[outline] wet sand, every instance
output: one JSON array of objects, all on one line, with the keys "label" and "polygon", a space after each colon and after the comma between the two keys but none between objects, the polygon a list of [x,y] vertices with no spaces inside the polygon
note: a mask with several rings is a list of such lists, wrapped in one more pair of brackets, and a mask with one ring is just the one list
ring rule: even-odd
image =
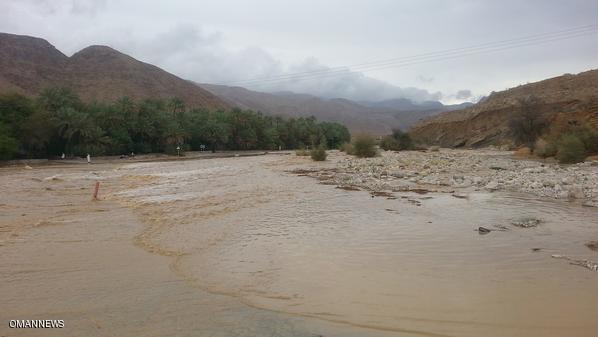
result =
[{"label": "wet sand", "polygon": [[[65,330],[12,330],[0,325],[0,336],[77,335],[302,336],[594,336],[598,326],[595,320],[598,297],[598,273],[550,257],[554,254],[598,260],[598,254],[584,245],[598,238],[598,210],[560,201],[539,200],[525,195],[475,192],[462,199],[446,194],[395,193],[394,198],[373,197],[367,191],[346,191],[289,172],[295,169],[334,169],[338,154],[325,163],[313,163],[304,157],[269,156],[176,162],[83,165],[0,169],[3,193],[0,199],[0,294],[7,309],[0,312],[0,319],[66,319]],[[544,220],[540,227],[531,229],[510,228],[483,236],[472,230],[480,226],[504,225],[526,215]],[[101,180],[100,201],[90,201],[94,181]]]}]

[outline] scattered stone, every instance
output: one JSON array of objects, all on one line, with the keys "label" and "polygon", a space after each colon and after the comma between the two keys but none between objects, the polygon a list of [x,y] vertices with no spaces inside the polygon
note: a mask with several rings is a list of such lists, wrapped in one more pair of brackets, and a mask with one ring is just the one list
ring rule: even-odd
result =
[{"label": "scattered stone", "polygon": [[594,251],[598,251],[598,241],[592,241],[585,244],[585,246]]},{"label": "scattered stone", "polygon": [[499,225],[495,225],[493,226],[497,229],[495,230],[502,231],[507,231],[510,229],[506,226],[502,225],[498,224]]},{"label": "scattered stone", "polygon": [[456,193],[451,194],[453,197],[461,199],[468,199],[468,195],[464,194]]},{"label": "scattered stone", "polygon": [[349,191],[360,191],[361,189],[357,188],[359,187],[351,186],[338,186],[335,188],[344,190]]},{"label": "scattered stone", "polygon": [[412,199],[408,199],[408,202],[417,206],[421,206],[421,202],[417,200]]},{"label": "scattered stone", "polygon": [[439,146],[431,146],[429,149],[430,152],[439,152],[440,149]]},{"label": "scattered stone", "polygon": [[533,253],[534,252],[537,252],[542,250],[542,248],[532,248]]},{"label": "scattered stone", "polygon": [[395,172],[391,172],[389,175],[393,177],[398,178],[400,179],[405,177],[405,174],[403,172],[399,171],[393,171]]},{"label": "scattered stone", "polygon": [[30,167],[32,166],[26,165],[25,164],[24,169],[31,170],[34,168]]},{"label": "scattered stone", "polygon": [[485,187],[487,189],[491,191],[493,191],[498,190],[499,186],[498,182],[494,181],[490,181]]},{"label": "scattered stone", "polygon": [[521,228],[534,228],[538,226],[541,222],[541,220],[533,218],[523,218],[525,219],[516,220],[511,222],[512,225]]},{"label": "scattered stone", "polygon": [[584,197],[584,193],[582,187],[578,185],[574,185],[570,187],[567,192],[568,194],[568,198],[571,199],[583,199]]},{"label": "scattered stone", "polygon": [[537,167],[533,167],[527,168],[522,171],[525,173],[544,173],[545,171],[545,169],[541,166]]},{"label": "scattered stone", "polygon": [[576,265],[584,267],[592,271],[597,272],[598,272],[598,263],[588,260],[572,260],[570,263],[574,265]]},{"label": "scattered stone", "polygon": [[288,171],[288,172],[299,175],[307,175],[312,174],[319,171],[315,170],[299,169],[295,169],[295,170]]},{"label": "scattered stone", "polygon": [[491,230],[484,227],[481,227],[481,225],[478,229],[478,233],[481,235],[489,234],[491,231]]},{"label": "scattered stone", "polygon": [[412,192],[418,194],[426,194],[430,192],[430,191],[426,189],[416,188],[412,188],[414,189],[409,189],[409,192]]},{"label": "scattered stone", "polygon": [[550,257],[557,259],[562,259],[566,260],[570,262],[570,264],[580,266],[595,272],[598,272],[598,263],[589,260],[583,259],[574,259],[567,256],[562,255],[558,254],[554,254]]},{"label": "scattered stone", "polygon": [[374,191],[369,193],[372,195],[370,196],[375,197],[385,197],[390,198],[395,196],[392,193],[384,191]]},{"label": "scattered stone", "polygon": [[450,190],[455,190],[459,193],[468,194],[473,187],[487,191],[506,191],[533,194],[539,197],[578,200],[585,206],[598,207],[598,171],[595,166],[577,164],[564,166],[557,163],[532,161],[514,159],[507,153],[493,149],[465,150],[444,149],[438,152],[401,151],[401,153],[385,152],[377,158],[360,159],[340,153],[336,170],[324,169],[309,169],[290,171],[295,174],[305,175],[327,181],[338,186],[352,186],[367,191],[375,191],[386,190],[396,192],[411,191],[415,193],[441,192],[446,194]]}]

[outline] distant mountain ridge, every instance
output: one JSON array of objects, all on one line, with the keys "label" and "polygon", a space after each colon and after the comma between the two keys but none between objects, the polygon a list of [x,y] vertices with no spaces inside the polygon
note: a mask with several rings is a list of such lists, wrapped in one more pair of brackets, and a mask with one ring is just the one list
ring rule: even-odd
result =
[{"label": "distant mountain ridge", "polygon": [[69,87],[86,101],[113,101],[125,95],[135,99],[156,98],[167,99],[175,96],[182,99],[188,107],[221,108],[229,108],[229,105],[214,95],[189,82],[152,65],[137,60],[106,46],[90,46],[68,57],[58,50],[47,41],[39,38],[4,33],[0,33],[0,91],[14,91],[28,95],[36,95],[47,87]]},{"label": "distant mountain ridge", "polygon": [[520,101],[533,96],[538,103],[531,107],[542,114],[551,128],[557,128],[572,123],[580,123],[589,125],[598,129],[598,70],[591,70],[574,75],[568,74],[545,80],[520,86],[507,90],[493,93],[475,105],[468,108],[442,113],[419,122],[410,129],[411,133],[422,142],[453,147],[478,147],[494,144],[499,145],[512,143],[513,139],[509,126],[509,122],[514,116],[522,111]]},{"label": "distant mountain ridge", "polygon": [[200,84],[200,86],[225,100],[230,105],[245,109],[260,111],[266,114],[277,115],[288,117],[307,117],[314,116],[320,120],[342,123],[348,127],[352,133],[365,133],[384,134],[389,132],[392,128],[400,126],[400,122],[390,115],[376,112],[375,110],[367,108],[349,100],[341,99],[328,100],[306,94],[299,94],[287,92],[269,93],[256,92],[240,87],[232,87],[220,85]]},{"label": "distant mountain ridge", "polygon": [[439,102],[431,102],[415,103],[407,99],[400,99],[378,102],[357,102],[342,98],[326,99],[311,95],[288,92],[282,92],[268,93],[252,91],[245,88],[208,84],[199,84],[200,86],[227,101],[230,105],[245,109],[257,110],[267,114],[275,114],[290,117],[305,117],[314,116],[320,120],[344,123],[353,133],[369,133],[381,135],[390,133],[394,127],[406,129],[423,118],[437,114],[455,108],[451,106],[446,106]]}]

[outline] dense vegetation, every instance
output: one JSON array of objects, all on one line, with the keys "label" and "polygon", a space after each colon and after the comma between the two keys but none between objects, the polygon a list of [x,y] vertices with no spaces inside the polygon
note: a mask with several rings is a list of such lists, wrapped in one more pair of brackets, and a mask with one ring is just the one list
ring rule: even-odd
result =
[{"label": "dense vegetation", "polygon": [[533,147],[533,153],[541,158],[554,157],[561,163],[575,163],[583,161],[587,157],[592,154],[598,154],[598,131],[584,125],[571,125],[557,133],[549,133],[536,141]]},{"label": "dense vegetation", "polygon": [[587,156],[598,153],[598,131],[587,125],[581,124],[575,121],[569,121],[566,126],[549,125],[537,107],[542,102],[532,96],[527,99],[518,101],[521,106],[521,113],[513,116],[510,121],[510,125],[511,131],[517,144],[524,145],[531,149],[534,155],[544,158],[555,157],[560,163],[575,163],[583,161]]},{"label": "dense vegetation", "polygon": [[139,153],[160,152],[175,153],[178,146],[185,150],[199,150],[202,145],[211,151],[220,150],[289,149],[323,145],[327,148],[336,148],[351,139],[347,128],[337,123],[317,122],[315,118],[284,119],[280,117],[266,116],[258,112],[235,109],[228,111],[211,111],[200,109],[186,109],[184,102],[175,98],[168,101],[156,100],[137,101],[124,97],[113,103],[84,103],[68,89],[56,88],[45,90],[35,100],[18,94],[0,94],[0,159],[56,157],[64,153],[68,156],[93,155],[116,155],[134,152]]},{"label": "dense vegetation", "polygon": [[355,138],[350,147],[347,148],[347,154],[354,155],[361,158],[366,158],[378,156],[378,152],[375,139],[371,136],[367,135],[362,135]]},{"label": "dense vegetation", "polygon": [[315,161],[325,161],[327,157],[326,149],[325,149],[324,145],[320,145],[318,146],[313,148],[310,152],[311,159]]},{"label": "dense vegetation", "polygon": [[385,137],[381,140],[380,145],[381,148],[386,151],[396,151],[411,150],[415,148],[414,143],[409,134],[398,129],[394,129],[392,134]]},{"label": "dense vegetation", "polygon": [[544,117],[537,107],[543,102],[534,96],[531,96],[524,99],[519,99],[517,103],[521,106],[521,111],[510,118],[509,125],[514,139],[516,143],[525,145],[531,148],[536,140],[541,136],[547,127],[547,123]]}]

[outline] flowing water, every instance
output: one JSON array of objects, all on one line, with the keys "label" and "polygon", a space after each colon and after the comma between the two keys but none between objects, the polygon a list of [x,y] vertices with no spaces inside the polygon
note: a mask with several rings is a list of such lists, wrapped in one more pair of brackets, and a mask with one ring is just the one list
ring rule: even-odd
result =
[{"label": "flowing water", "polygon": [[[306,160],[297,157],[266,156],[171,163],[147,163],[127,165],[118,171],[123,182],[113,197],[134,208],[147,227],[136,238],[136,243],[150,252],[176,257],[172,270],[195,286],[213,293],[229,295],[252,307],[364,328],[374,336],[385,331],[399,335],[450,336],[595,336],[598,329],[598,274],[564,260],[551,258],[551,254],[561,254],[576,259],[598,259],[598,254],[583,245],[598,238],[598,210],[570,203],[536,199],[519,195],[473,192],[465,199],[434,193],[423,195],[395,192],[396,199],[373,197],[362,191],[347,191],[319,183],[314,179],[289,173],[292,168],[318,165],[322,168],[333,164],[307,164]],[[537,228],[519,228],[509,225],[512,221],[528,217],[543,220]],[[479,226],[500,229],[484,236],[473,230]]]}]

